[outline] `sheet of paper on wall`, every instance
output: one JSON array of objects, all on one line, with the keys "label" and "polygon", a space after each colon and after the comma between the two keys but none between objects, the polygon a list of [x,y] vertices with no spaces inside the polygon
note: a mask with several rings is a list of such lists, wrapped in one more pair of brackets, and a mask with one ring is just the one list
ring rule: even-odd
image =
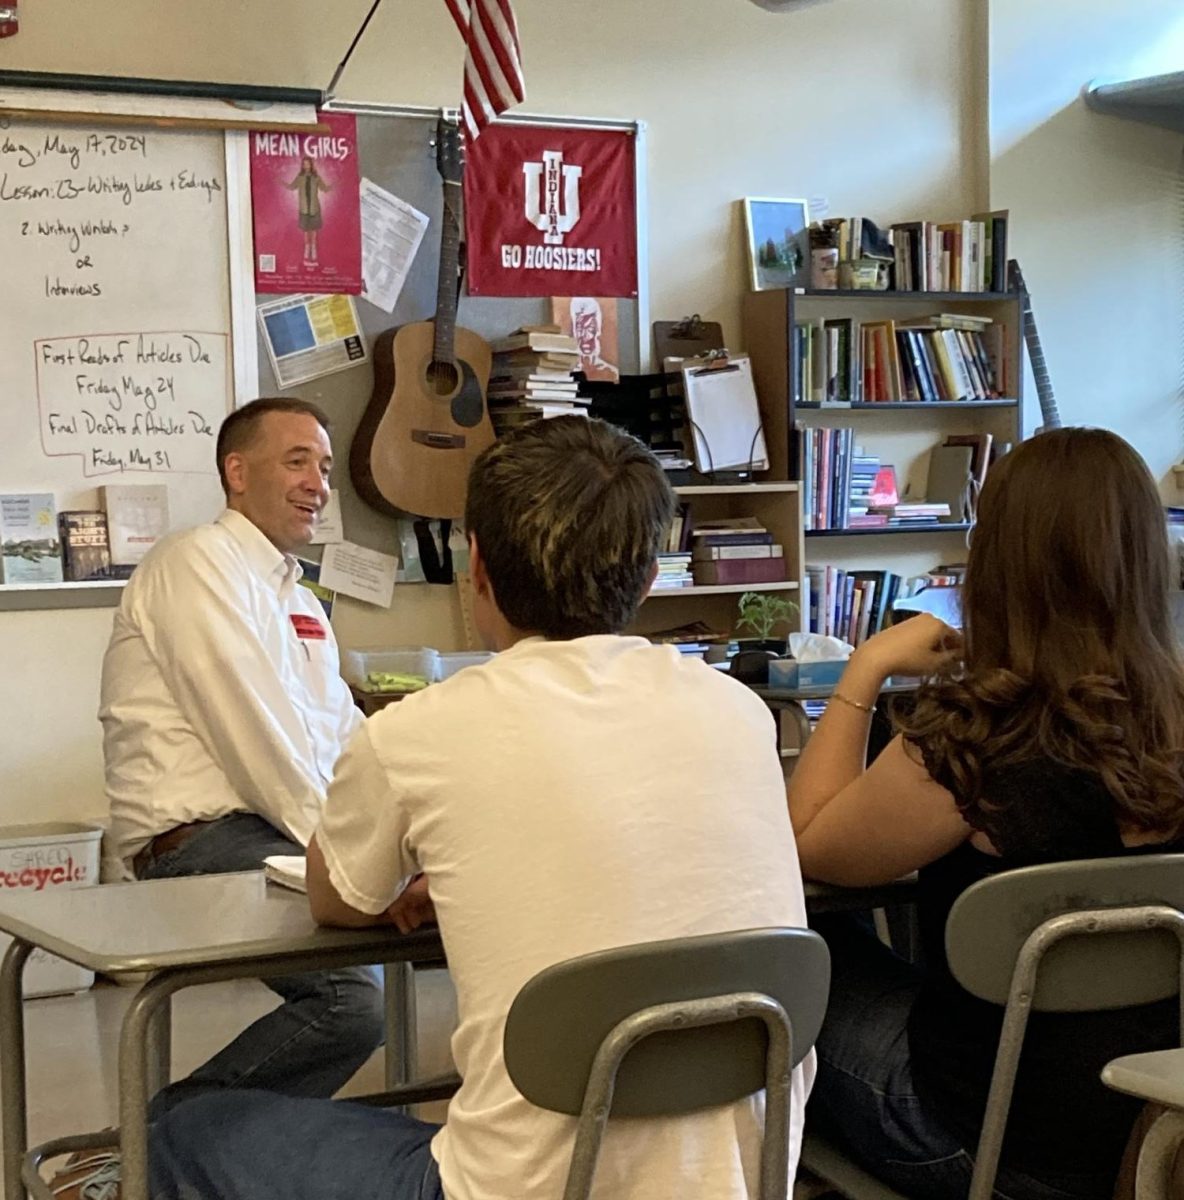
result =
[{"label": "sheet of paper on wall", "polygon": [[311,539],[311,544],[330,544],[345,541],[339,491],[332,488],[325,506],[321,512],[313,535]]},{"label": "sheet of paper on wall", "polygon": [[321,562],[320,584],[335,592],[386,608],[391,607],[397,566],[397,558],[348,542],[326,545]]},{"label": "sheet of paper on wall", "polygon": [[323,295],[301,294],[258,305],[257,316],[277,384],[282,389],[358,365],[366,361],[368,356],[353,297],[345,295]]},{"label": "sheet of paper on wall", "polygon": [[429,223],[427,216],[390,192],[363,177],[360,190],[363,272],[363,298],[387,312],[393,312]]}]

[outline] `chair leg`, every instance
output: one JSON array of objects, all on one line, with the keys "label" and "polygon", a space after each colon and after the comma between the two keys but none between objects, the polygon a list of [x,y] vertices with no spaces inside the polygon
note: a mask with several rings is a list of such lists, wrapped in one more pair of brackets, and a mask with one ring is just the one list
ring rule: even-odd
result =
[{"label": "chair leg", "polygon": [[1178,1192],[1173,1189],[1177,1153],[1184,1147],[1184,1111],[1171,1109],[1160,1115],[1147,1133],[1139,1154],[1136,1181],[1136,1200],[1177,1200]]},{"label": "chair leg", "polygon": [[789,1188],[789,1134],[792,1075],[792,1034],[783,1011],[762,1013],[768,1036],[768,1047],[766,1059],[765,1096],[766,1100],[764,1130],[762,1143],[760,1200],[787,1200]]}]

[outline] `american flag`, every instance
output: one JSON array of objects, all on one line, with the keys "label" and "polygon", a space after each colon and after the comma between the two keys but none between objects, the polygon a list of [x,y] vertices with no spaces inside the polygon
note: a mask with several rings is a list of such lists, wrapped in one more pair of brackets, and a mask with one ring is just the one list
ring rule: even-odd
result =
[{"label": "american flag", "polygon": [[525,96],[518,31],[510,0],[444,0],[466,45],[462,114],[468,137],[472,140],[503,111],[524,100]]}]

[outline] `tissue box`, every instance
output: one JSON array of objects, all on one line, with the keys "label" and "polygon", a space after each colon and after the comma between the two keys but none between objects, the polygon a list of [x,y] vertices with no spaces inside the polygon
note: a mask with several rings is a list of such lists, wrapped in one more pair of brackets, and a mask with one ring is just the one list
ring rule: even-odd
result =
[{"label": "tissue box", "polygon": [[792,659],[785,658],[770,660],[768,672],[768,683],[771,688],[784,688],[788,689],[833,686],[837,684],[847,665],[847,660],[800,663]]}]

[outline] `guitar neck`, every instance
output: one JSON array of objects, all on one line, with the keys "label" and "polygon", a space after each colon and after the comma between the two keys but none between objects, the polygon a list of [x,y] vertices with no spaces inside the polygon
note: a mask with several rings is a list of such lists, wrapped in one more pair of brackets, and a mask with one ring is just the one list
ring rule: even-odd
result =
[{"label": "guitar neck", "polygon": [[1018,264],[1013,259],[1010,265],[1012,272],[1012,285],[1020,293],[1025,342],[1028,352],[1042,416],[1042,427],[1046,429],[1059,428],[1062,424],[1036,323],[1031,297]]},{"label": "guitar neck", "polygon": [[443,188],[443,208],[439,276],[433,352],[434,361],[440,363],[454,363],[455,333],[458,302],[460,226],[459,219],[460,184],[445,181]]}]

